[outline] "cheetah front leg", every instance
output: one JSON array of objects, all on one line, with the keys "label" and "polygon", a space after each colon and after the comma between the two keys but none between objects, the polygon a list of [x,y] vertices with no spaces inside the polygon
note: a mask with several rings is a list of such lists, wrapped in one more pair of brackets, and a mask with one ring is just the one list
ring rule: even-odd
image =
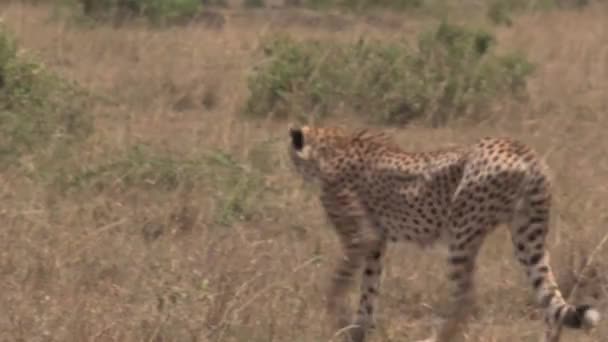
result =
[{"label": "cheetah front leg", "polygon": [[363,248],[360,243],[354,242],[344,246],[344,255],[339,261],[333,273],[330,286],[327,295],[327,307],[328,313],[334,320],[335,330],[341,330],[347,327],[350,322],[350,310],[347,303],[347,292],[353,286],[355,273],[361,269],[363,258]]},{"label": "cheetah front leg", "polygon": [[[381,268],[378,264],[384,251],[384,242],[381,237],[381,233],[368,219],[355,194],[347,189],[342,189],[337,192],[326,191],[322,197],[322,201],[328,215],[329,220],[334,227],[341,242],[344,255],[339,261],[333,275],[328,294],[328,313],[335,321],[335,328],[346,336],[346,341],[357,342],[363,342],[373,312]],[[362,297],[366,292],[362,292],[361,305],[354,325],[350,325],[351,313],[347,303],[347,291],[353,286],[355,274],[361,271],[364,261],[366,265],[361,284],[366,290],[373,287],[374,295]]]},{"label": "cheetah front leg", "polygon": [[[380,263],[384,250],[384,242],[378,238],[376,234],[365,234],[366,227],[364,223],[342,218],[332,220],[337,228],[345,228],[344,222],[350,222],[348,231],[342,229],[340,236],[342,242],[344,255],[339,261],[333,275],[328,295],[328,312],[335,320],[335,329],[344,333],[348,342],[361,342],[365,341],[366,332],[370,325],[378,292],[379,281],[382,268]],[[347,291],[353,286],[356,273],[361,271],[365,263],[365,267],[362,276],[360,305],[354,325],[350,324],[350,309],[347,303]]]},{"label": "cheetah front leg", "polygon": [[386,240],[379,240],[375,245],[370,248],[365,258],[365,266],[363,271],[360,289],[360,297],[359,304],[353,329],[351,329],[350,334],[352,341],[359,342],[364,341],[369,331],[375,329],[374,314],[377,309],[377,302],[379,294],[380,283],[383,267],[383,259],[386,247]]}]

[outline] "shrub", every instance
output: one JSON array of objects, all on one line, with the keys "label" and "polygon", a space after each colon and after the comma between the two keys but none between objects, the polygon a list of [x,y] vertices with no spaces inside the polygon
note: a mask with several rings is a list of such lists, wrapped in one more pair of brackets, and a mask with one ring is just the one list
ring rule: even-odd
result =
[{"label": "shrub", "polygon": [[413,10],[421,10],[427,14],[435,12],[434,15],[442,16],[451,9],[460,6],[471,8],[487,8],[488,15],[491,20],[498,20],[498,23],[508,23],[512,14],[529,10],[544,10],[556,8],[580,8],[589,4],[591,0],[538,0],[534,1],[520,0],[503,0],[465,1],[425,0],[285,0],[285,4],[289,6],[301,6],[320,9],[340,8],[360,12],[372,9],[382,9],[402,11]]},{"label": "shrub", "polygon": [[0,27],[0,167],[5,167],[21,156],[72,144],[85,138],[92,132],[93,126],[92,118],[84,113],[85,95],[76,85],[61,79],[47,70],[41,65],[19,54],[15,41],[10,34],[4,27]]},{"label": "shrub", "polygon": [[164,23],[180,21],[191,18],[197,15],[201,8],[201,4],[200,0],[131,0],[132,2],[137,3],[141,13],[155,23]]},{"label": "shrub", "polygon": [[525,0],[491,0],[487,7],[487,16],[494,24],[510,26],[512,25],[512,18],[515,14],[542,10],[559,9],[568,9],[581,8],[589,5],[590,1],[588,0],[541,0],[532,2]]},{"label": "shrub", "polygon": [[71,0],[67,2],[68,7],[78,8],[78,12],[90,19],[103,21],[108,20],[121,20],[138,16],[142,16],[146,18],[154,24],[168,24],[182,22],[196,17],[201,11],[204,1],[198,0],[76,0]]},{"label": "shrub", "polygon": [[424,0],[287,0],[285,4],[292,6],[302,6],[319,9],[339,8],[357,11],[362,11],[375,8],[381,8],[395,10],[404,10],[417,8],[421,8],[424,4]]},{"label": "shrub", "polygon": [[260,8],[265,7],[265,5],[264,0],[244,0],[244,6],[248,8]]},{"label": "shrub", "polygon": [[398,10],[404,10],[418,8],[422,7],[424,3],[424,0],[341,0],[339,4],[345,7],[363,10],[371,8],[384,8]]},{"label": "shrub", "polygon": [[268,190],[263,181],[262,173],[250,166],[250,162],[237,160],[230,154],[217,150],[206,151],[203,155],[192,158],[188,158],[153,148],[144,144],[137,144],[119,153],[114,153],[96,164],[88,165],[82,163],[72,165],[61,172],[54,173],[50,183],[57,194],[74,195],[82,194],[86,196],[103,192],[120,193],[135,189],[140,193],[150,195],[157,193],[177,192],[194,188],[214,198],[217,204],[213,220],[221,225],[229,225],[233,222],[252,218]]},{"label": "shrub", "polygon": [[450,118],[471,114],[479,114],[492,102],[518,95],[525,94],[526,79],[534,67],[521,55],[514,53],[499,55],[492,52],[496,41],[488,32],[442,23],[436,29],[420,34],[415,49],[404,41],[393,43],[370,40],[361,40],[356,43],[338,44],[331,42],[309,41],[298,42],[285,35],[271,38],[262,45],[266,60],[250,75],[249,82],[250,95],[246,105],[246,112],[255,116],[266,116],[285,117],[293,113],[311,113],[322,118],[342,107],[373,120],[388,123],[406,123],[414,119],[426,119],[433,125],[445,124]]},{"label": "shrub", "polygon": [[487,15],[491,22],[498,25],[512,26],[512,19],[513,5],[507,1],[501,0],[496,0],[489,3],[487,11]]}]

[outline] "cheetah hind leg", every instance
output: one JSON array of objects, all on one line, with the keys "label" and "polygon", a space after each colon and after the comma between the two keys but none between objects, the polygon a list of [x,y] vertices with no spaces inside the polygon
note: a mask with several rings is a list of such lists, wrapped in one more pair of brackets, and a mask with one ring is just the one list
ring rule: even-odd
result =
[{"label": "cheetah hind leg", "polygon": [[438,328],[432,331],[432,336],[422,341],[425,342],[452,342],[462,339],[464,330],[475,307],[474,291],[474,281],[475,265],[477,256],[484,239],[484,234],[478,234],[485,228],[480,226],[466,225],[457,224],[456,227],[465,227],[460,230],[468,232],[453,238],[449,245],[448,268],[448,277],[451,290],[450,291],[447,316],[440,324]]}]

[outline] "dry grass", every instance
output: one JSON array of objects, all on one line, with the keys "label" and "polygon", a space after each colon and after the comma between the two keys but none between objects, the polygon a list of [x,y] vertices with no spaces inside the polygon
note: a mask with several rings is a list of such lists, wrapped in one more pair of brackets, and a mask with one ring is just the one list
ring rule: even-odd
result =
[{"label": "dry grass", "polygon": [[[160,165],[180,170],[172,187],[161,188],[147,182],[121,183],[122,170],[100,176],[101,188],[85,182],[80,187],[65,194],[13,172],[0,173],[0,275],[0,341],[329,341],[322,296],[337,244],[310,192],[293,180],[283,152],[285,123],[244,121],[238,114],[247,95],[245,77],[256,61],[255,49],[261,37],[270,32],[286,29],[294,34],[348,40],[366,34],[388,38],[418,32],[423,24],[392,19],[390,26],[347,17],[343,25],[325,25],[323,19],[286,20],[281,13],[248,15],[228,11],[226,24],[220,29],[197,24],[159,31],[138,26],[81,28],[48,19],[48,8],[13,5],[2,7],[1,17],[15,32],[23,47],[56,71],[98,93],[104,100],[89,109],[96,114],[96,132],[75,155],[83,168],[121,157],[134,145],[144,143],[153,150],[178,159]],[[532,95],[529,104],[496,109],[501,119],[471,127],[460,126],[434,130],[418,127],[394,130],[399,142],[410,149],[427,149],[446,144],[468,142],[480,136],[499,134],[520,137],[544,154],[555,173],[557,197],[550,243],[553,264],[566,290],[573,287],[573,274],[606,233],[608,205],[608,139],[608,25],[605,8],[597,7],[585,10],[547,13],[518,18],[514,26],[498,32],[503,46],[525,50],[540,67],[531,84]],[[492,236],[483,250],[478,274],[481,311],[469,330],[470,341],[537,341],[542,324],[522,273],[514,259],[507,234],[501,229]],[[376,341],[409,341],[429,334],[428,318],[439,306],[445,284],[442,255],[421,252],[416,246],[393,246],[384,280]],[[598,297],[597,305],[606,312],[608,247],[598,253],[576,298]],[[567,341],[605,341],[608,331],[605,323],[590,336],[566,333]],[[185,171],[179,160],[198,160],[193,173]],[[223,162],[224,167],[200,157],[210,155]],[[237,181],[222,178],[227,171],[236,173]],[[238,177],[251,177],[251,183],[241,183]]]}]

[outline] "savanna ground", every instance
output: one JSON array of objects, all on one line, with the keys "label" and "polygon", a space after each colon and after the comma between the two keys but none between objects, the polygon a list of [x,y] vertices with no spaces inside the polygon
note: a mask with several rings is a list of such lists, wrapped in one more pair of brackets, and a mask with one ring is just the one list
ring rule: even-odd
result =
[{"label": "savanna ground", "polygon": [[[57,143],[59,133],[29,136],[27,153],[20,153],[0,172],[0,341],[329,341],[332,337],[324,312],[324,290],[339,245],[324,219],[312,189],[302,187],[291,171],[285,155],[287,121],[241,115],[250,95],[247,79],[260,60],[259,44],[274,32],[286,32],[295,37],[348,42],[364,36],[386,41],[414,37],[434,20],[412,14],[382,13],[366,16],[291,9],[220,9],[203,21],[160,28],[137,22],[124,25],[78,23],[58,15],[52,6],[14,3],[2,5],[0,15],[23,51],[61,77],[76,82],[91,95],[82,108],[94,119],[85,137],[67,144]],[[554,169],[556,198],[549,244],[553,265],[566,296],[573,291],[574,300],[594,303],[608,316],[608,247],[602,249],[608,220],[608,24],[606,6],[592,4],[581,9],[560,9],[519,14],[510,25],[496,26],[493,30],[500,48],[522,50],[537,67],[528,82],[525,101],[503,101],[491,107],[491,118],[455,122],[434,128],[421,122],[388,127],[405,149],[419,150],[471,141],[486,135],[512,135],[535,147]],[[468,332],[469,341],[537,341],[543,324],[505,230],[500,229],[484,244],[477,274],[480,309]],[[384,275],[375,341],[412,341],[430,334],[430,318],[440,310],[445,288],[443,253],[427,253],[411,245],[393,245]],[[607,341],[608,329],[605,322],[590,335],[566,331],[565,341]],[[344,111],[323,121],[359,127],[372,124]],[[471,19],[466,9],[454,12],[456,22]]]}]

